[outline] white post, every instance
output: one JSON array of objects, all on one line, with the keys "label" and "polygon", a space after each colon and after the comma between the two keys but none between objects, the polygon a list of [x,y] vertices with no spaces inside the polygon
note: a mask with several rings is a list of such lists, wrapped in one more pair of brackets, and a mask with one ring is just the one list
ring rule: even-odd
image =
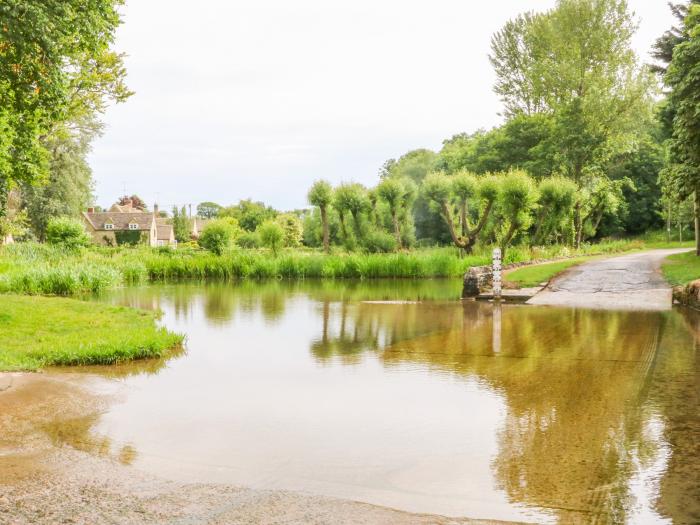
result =
[{"label": "white post", "polygon": [[502,292],[502,279],[501,272],[502,268],[501,261],[501,249],[496,247],[493,251],[492,274],[493,272],[492,284],[493,294],[494,300],[500,300]]}]

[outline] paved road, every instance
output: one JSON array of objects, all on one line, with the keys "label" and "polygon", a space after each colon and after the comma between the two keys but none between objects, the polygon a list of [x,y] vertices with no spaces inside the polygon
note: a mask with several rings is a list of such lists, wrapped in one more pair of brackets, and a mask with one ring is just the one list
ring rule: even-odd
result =
[{"label": "paved road", "polygon": [[608,309],[659,310],[671,309],[672,297],[671,287],[664,280],[660,272],[661,263],[669,255],[686,251],[686,249],[674,249],[672,250],[655,250],[588,262],[570,269],[555,279],[544,289],[528,301],[528,304],[565,306]]}]

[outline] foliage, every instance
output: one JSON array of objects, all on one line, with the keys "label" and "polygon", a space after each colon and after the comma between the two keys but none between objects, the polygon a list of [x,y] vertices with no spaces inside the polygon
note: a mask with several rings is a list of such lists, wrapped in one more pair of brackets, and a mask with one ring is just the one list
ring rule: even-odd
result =
[{"label": "foliage", "polygon": [[120,18],[117,10],[122,0],[97,0],[86,4],[81,0],[67,0],[60,2],[46,2],[42,0],[5,0],[0,11],[0,117],[0,215],[4,215],[7,195],[13,183],[31,183],[39,181],[47,175],[50,153],[43,139],[57,133],[71,133],[74,126],[105,109],[107,99],[123,102],[130,94],[123,82],[125,74],[121,57],[110,49]]},{"label": "foliage", "polygon": [[144,232],[136,230],[122,230],[120,231],[115,231],[114,234],[117,245],[125,245],[134,246],[146,241],[146,235]]},{"label": "foliage", "polygon": [[[497,73],[496,92],[501,96],[508,116],[543,113],[552,117],[552,131],[546,141],[548,150],[554,152],[552,169],[570,177],[580,189],[588,188],[604,171],[605,164],[613,156],[629,150],[643,126],[651,117],[651,94],[653,90],[653,79],[645,68],[639,66],[630,44],[636,26],[624,0],[559,0],[555,8],[543,14],[522,16],[510,22],[493,38],[491,59]],[[583,240],[583,201],[577,200],[575,208],[576,245]]]},{"label": "foliage", "polygon": [[216,218],[223,207],[217,203],[206,201],[198,204],[197,209],[197,216],[207,219],[211,219]]},{"label": "foliage", "polygon": [[328,209],[333,201],[333,190],[331,186],[327,181],[319,180],[314,183],[308,193],[308,199],[309,203],[319,208],[322,228],[322,235],[324,251],[329,254],[330,248],[330,234],[328,214]]},{"label": "foliage", "polygon": [[499,194],[499,211],[507,226],[506,230],[500,240],[501,249],[504,257],[507,249],[517,234],[528,229],[532,222],[532,213],[538,197],[537,189],[533,179],[523,171],[511,171],[503,177]]},{"label": "foliage", "polygon": [[289,248],[297,247],[300,246],[303,236],[303,226],[299,217],[292,213],[285,213],[277,216],[275,222],[283,229],[283,246]]},{"label": "foliage", "polygon": [[[377,187],[377,195],[388,205],[392,223],[395,239],[395,245],[400,248],[404,244],[403,240],[401,224],[404,217],[404,227],[406,224],[405,218],[410,216],[413,204],[417,196],[417,188],[410,178],[401,179],[392,177],[390,178],[384,178]],[[377,233],[374,238],[378,238]],[[405,234],[405,227],[403,229]]]},{"label": "foliage", "polygon": [[143,211],[147,211],[147,206],[143,199],[135,194],[129,196],[127,195],[123,196],[118,200],[117,204],[121,206],[125,206],[128,204],[130,204],[132,208]]},{"label": "foliage", "polygon": [[192,229],[191,225],[191,221],[187,215],[187,211],[185,206],[178,210],[177,206],[173,206],[172,211],[172,220],[173,231],[175,238],[178,243],[190,241],[191,237],[191,233]]},{"label": "foliage", "polygon": [[259,235],[255,232],[251,232],[243,231],[236,239],[236,245],[242,248],[250,249],[259,248],[262,244]]},{"label": "foliage", "polygon": [[395,236],[385,231],[377,229],[372,229],[366,235],[363,244],[363,246],[368,253],[388,253],[396,250],[399,245]]},{"label": "foliage", "polygon": [[534,244],[542,244],[549,240],[563,240],[563,233],[567,229],[575,199],[576,185],[568,179],[560,176],[555,176],[541,180],[539,186],[538,209],[533,240]]},{"label": "foliage", "polygon": [[366,188],[360,184],[356,183],[346,183],[339,186],[335,191],[333,205],[339,216],[344,240],[348,240],[348,233],[345,221],[348,215],[352,215],[355,238],[362,238],[362,214],[370,210],[371,207]]},{"label": "foliage", "polygon": [[[673,48],[673,57],[665,76],[665,82],[672,90],[668,100],[673,108],[673,131],[670,146],[671,162],[667,169],[667,176],[677,194],[684,197],[694,193],[696,201],[696,221],[698,220],[700,197],[700,120],[697,116],[700,112],[700,42],[700,4],[693,3],[689,8],[682,29],[683,40]],[[700,236],[697,237],[696,253],[700,256]]]},{"label": "foliage", "polygon": [[216,255],[220,255],[230,247],[236,233],[235,226],[229,221],[221,219],[215,219],[208,223],[204,228],[198,240],[199,245]]},{"label": "foliage", "polygon": [[258,227],[256,231],[260,238],[262,245],[268,248],[276,255],[277,255],[280,249],[284,244],[285,240],[285,231],[279,223],[272,221],[267,221]]},{"label": "foliage", "polygon": [[170,332],[156,325],[157,313],[141,310],[62,298],[3,296],[0,302],[0,370],[33,370],[52,365],[71,365],[112,364],[127,360],[160,357],[168,354],[183,342],[183,336]]},{"label": "foliage", "polygon": [[46,230],[46,239],[49,244],[58,245],[71,249],[75,249],[86,246],[90,244],[90,238],[85,230],[85,228],[81,221],[67,217],[51,218],[48,222]]},{"label": "foliage", "polygon": [[274,219],[278,213],[272,208],[266,206],[261,202],[255,202],[249,199],[242,200],[236,205],[223,208],[219,212],[218,217],[230,217],[236,219],[240,227],[244,230],[250,232],[254,231],[265,221]]}]

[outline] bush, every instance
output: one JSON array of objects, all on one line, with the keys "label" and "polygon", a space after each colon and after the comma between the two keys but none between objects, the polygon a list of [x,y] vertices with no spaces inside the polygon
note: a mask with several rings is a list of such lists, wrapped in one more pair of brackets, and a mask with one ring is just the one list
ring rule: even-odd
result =
[{"label": "bush", "polygon": [[371,253],[388,253],[396,250],[397,246],[396,238],[388,232],[380,230],[372,230],[366,234],[363,244],[366,250]]},{"label": "bush", "polygon": [[229,248],[233,240],[235,231],[234,227],[227,221],[219,219],[210,222],[204,229],[199,239],[199,245],[217,255],[222,255],[223,252]]},{"label": "bush", "polygon": [[63,246],[70,249],[75,249],[86,246],[90,244],[90,238],[85,229],[83,224],[78,220],[67,217],[62,217],[58,218],[53,218],[48,221],[46,232],[46,236],[48,244]]},{"label": "bush", "polygon": [[244,231],[236,240],[237,245],[242,248],[251,249],[259,248],[261,246],[261,242],[258,234],[254,232],[250,232]]},{"label": "bush", "polygon": [[263,245],[266,247],[271,249],[274,254],[278,254],[277,253],[284,242],[285,233],[283,228],[278,223],[271,221],[267,221],[258,227],[257,232]]}]

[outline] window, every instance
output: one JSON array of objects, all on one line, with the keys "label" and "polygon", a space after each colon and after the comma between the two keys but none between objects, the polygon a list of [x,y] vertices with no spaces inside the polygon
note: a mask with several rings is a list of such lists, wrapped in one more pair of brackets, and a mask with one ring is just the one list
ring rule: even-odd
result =
[{"label": "window", "polygon": [[132,223],[129,224],[129,229],[132,230],[137,230],[138,228],[138,224]]},{"label": "window", "polygon": [[113,230],[114,228],[114,224],[110,223],[105,223],[104,225],[104,229],[107,230]]}]

